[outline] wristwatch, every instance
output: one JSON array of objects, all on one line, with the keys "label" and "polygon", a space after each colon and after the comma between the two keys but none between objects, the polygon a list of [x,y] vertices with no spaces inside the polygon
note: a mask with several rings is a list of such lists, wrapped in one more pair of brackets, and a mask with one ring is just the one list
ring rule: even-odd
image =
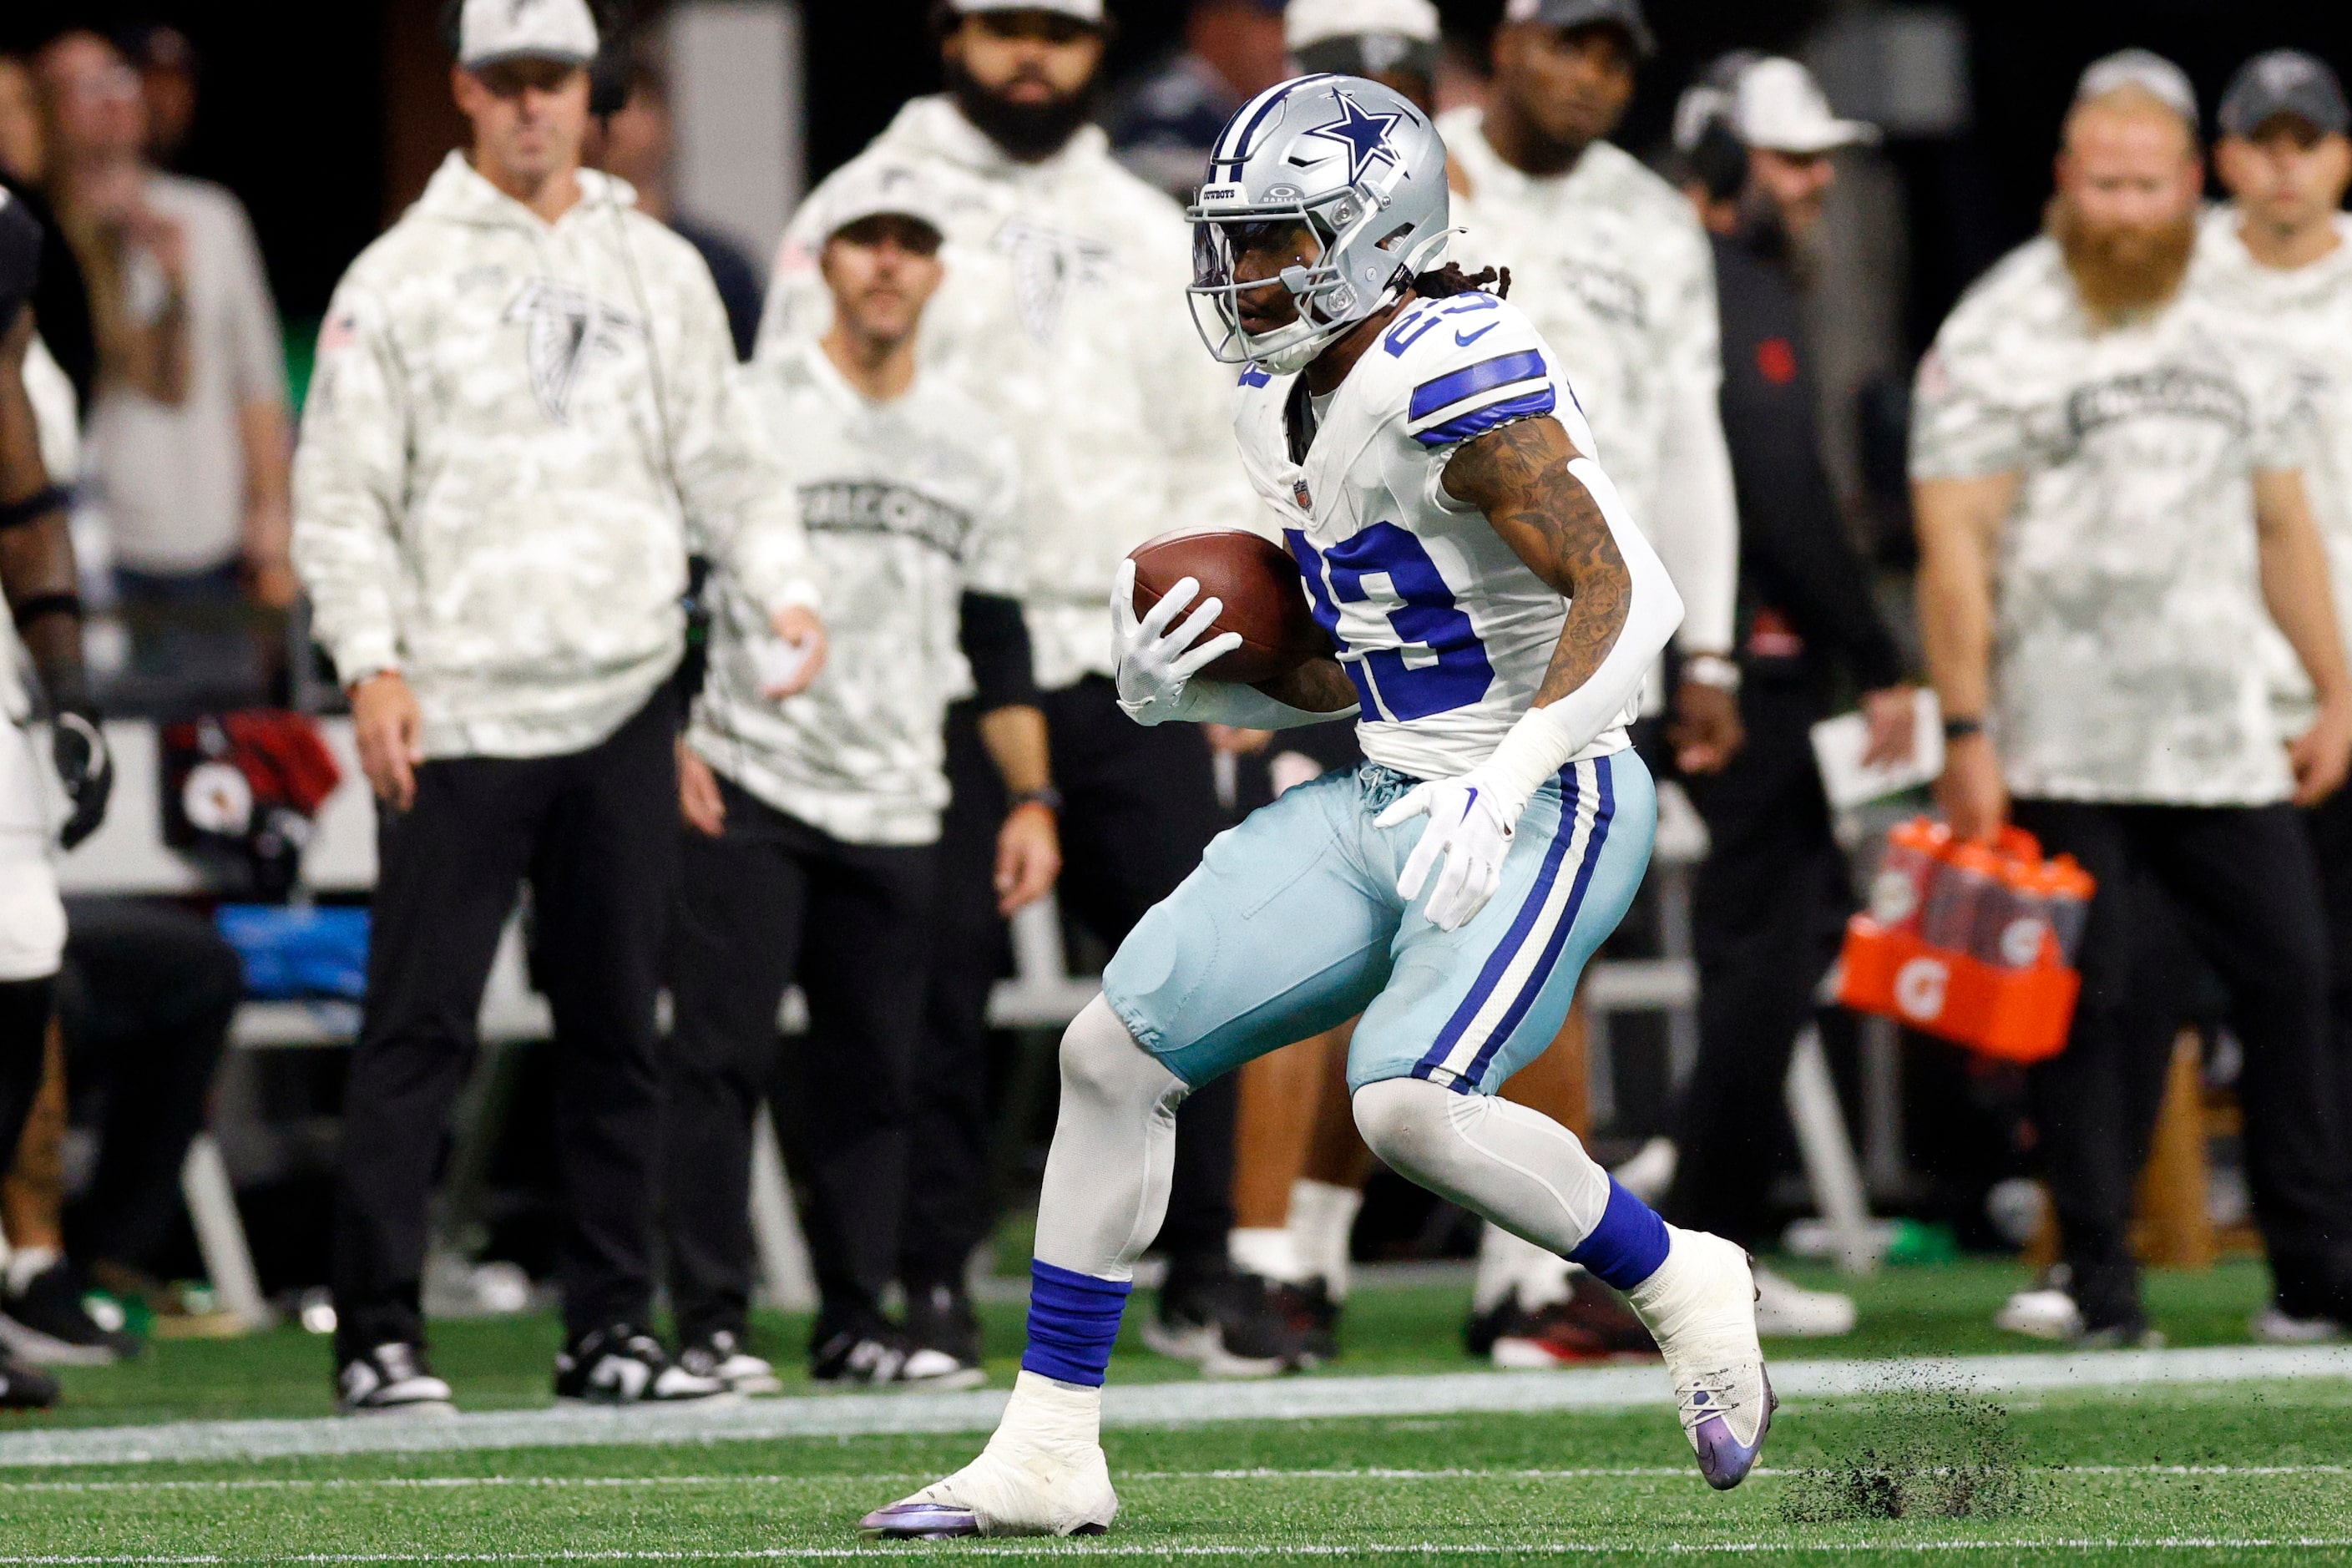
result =
[{"label": "wristwatch", "polygon": [[1984,721],[1979,718],[1969,716],[1948,715],[1942,720],[1942,732],[1947,743],[1983,733]]},{"label": "wristwatch", "polygon": [[1742,688],[1742,671],[1733,659],[1720,654],[1702,653],[1686,656],[1681,665],[1682,679],[1736,695]]},{"label": "wristwatch", "polygon": [[1064,797],[1058,790],[1050,785],[1013,795],[1008,804],[1008,816],[1011,812],[1031,805],[1040,805],[1058,818],[1064,809]]}]

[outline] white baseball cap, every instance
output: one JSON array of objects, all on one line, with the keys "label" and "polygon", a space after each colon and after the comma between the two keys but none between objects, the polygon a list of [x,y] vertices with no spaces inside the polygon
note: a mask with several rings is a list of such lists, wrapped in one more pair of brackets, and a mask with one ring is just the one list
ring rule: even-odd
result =
[{"label": "white baseball cap", "polygon": [[594,58],[601,45],[597,27],[586,0],[465,0],[460,19],[458,61],[463,69],[477,70],[509,59],[535,57],[583,66]]},{"label": "white baseball cap", "polygon": [[1066,16],[1093,26],[1101,27],[1107,20],[1104,0],[950,0],[951,10],[960,15],[1009,11],[1039,11]]},{"label": "white baseball cap", "polygon": [[2137,47],[2123,49],[2099,58],[2085,68],[2078,81],[2074,100],[2078,105],[2127,87],[2136,87],[2153,96],[2180,116],[2194,131],[2200,124],[2200,110],[2194,87],[2186,73],[2176,64],[2152,51]]},{"label": "white baseball cap", "polygon": [[1741,68],[1731,92],[1727,117],[1731,129],[1747,146],[1801,156],[1821,153],[1845,145],[1874,143],[1881,138],[1877,126],[1837,117],[1812,75],[1799,62],[1789,58],[1766,56]]},{"label": "white baseball cap", "polygon": [[851,165],[826,184],[820,211],[822,237],[828,240],[847,226],[870,217],[887,215],[911,217],[944,236],[948,228],[944,202],[934,182],[918,167],[905,163],[879,162]]},{"label": "white baseball cap", "polygon": [[1429,45],[1439,41],[1441,18],[1432,0],[1291,0],[1285,12],[1286,47],[1294,51],[1332,39],[1385,33]]}]

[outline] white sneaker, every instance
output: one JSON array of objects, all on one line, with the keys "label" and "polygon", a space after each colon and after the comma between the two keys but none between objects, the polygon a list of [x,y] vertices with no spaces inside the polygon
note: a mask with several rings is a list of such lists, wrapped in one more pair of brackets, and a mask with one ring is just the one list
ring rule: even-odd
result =
[{"label": "white sneaker", "polygon": [[1627,1297],[1657,1342],[1676,1393],[1680,1418],[1706,1481],[1718,1490],[1738,1486],[1755,1466],[1776,1406],[1759,1342],[1754,1277],[1745,1250],[1719,1237],[1669,1226],[1670,1251],[1663,1266]]},{"label": "white sneaker", "polygon": [[1654,1207],[1661,1202],[1672,1185],[1678,1167],[1678,1148],[1672,1139],[1662,1137],[1652,1137],[1634,1155],[1611,1171],[1612,1175],[1633,1195]]},{"label": "white sneaker", "polygon": [[337,1373],[338,1415],[368,1417],[454,1417],[457,1413],[448,1384],[431,1373],[420,1347],[395,1341],[380,1346],[343,1364]]},{"label": "white sneaker", "polygon": [[1019,1373],[1004,1418],[981,1456],[956,1473],[861,1520],[860,1530],[869,1539],[939,1539],[979,1535],[1093,1535],[1104,1533],[1117,1513],[1118,1502],[1099,1441],[1099,1390],[1073,1388],[1025,1371]]},{"label": "white sneaker", "polygon": [[1994,1324],[2000,1330],[2046,1341],[2071,1342],[2079,1339],[2084,1332],[2084,1319],[2075,1300],[2065,1290],[2053,1287],[2040,1286],[2013,1293],[1995,1314]]},{"label": "white sneaker", "polygon": [[2249,1325],[2250,1336],[2261,1342],[2286,1345],[2303,1345],[2333,1342],[2346,1338],[2347,1326],[2335,1319],[2323,1317],[2297,1318],[2284,1312],[2273,1304],[2250,1318]]},{"label": "white sneaker", "polygon": [[1756,1316],[1758,1331],[1763,1337],[1820,1338],[1843,1336],[1854,1331],[1858,1315],[1853,1298],[1838,1292],[1808,1289],[1758,1266],[1751,1269],[1757,1290]]},{"label": "white sneaker", "polygon": [[747,1351],[734,1332],[721,1329],[680,1350],[677,1364],[692,1375],[715,1379],[738,1394],[749,1397],[780,1394],[783,1385],[770,1362]]}]

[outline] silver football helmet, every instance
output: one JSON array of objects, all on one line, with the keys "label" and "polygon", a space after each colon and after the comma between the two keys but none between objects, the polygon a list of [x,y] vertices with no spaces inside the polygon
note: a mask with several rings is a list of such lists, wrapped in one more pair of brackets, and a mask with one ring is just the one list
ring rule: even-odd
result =
[{"label": "silver football helmet", "polygon": [[[1205,180],[1186,216],[1193,226],[1195,280],[1188,291],[1197,328],[1221,363],[1253,363],[1278,374],[1300,370],[1336,340],[1395,299],[1416,274],[1438,264],[1450,234],[1445,147],[1428,116],[1401,93],[1365,79],[1320,73],[1296,78],[1260,93],[1231,118],[1213,146]],[[1253,334],[1242,326],[1238,296],[1271,280],[1237,281],[1235,260],[1274,226],[1307,225],[1321,250],[1312,264],[1286,268],[1278,278],[1298,304],[1297,320],[1270,331]]]}]

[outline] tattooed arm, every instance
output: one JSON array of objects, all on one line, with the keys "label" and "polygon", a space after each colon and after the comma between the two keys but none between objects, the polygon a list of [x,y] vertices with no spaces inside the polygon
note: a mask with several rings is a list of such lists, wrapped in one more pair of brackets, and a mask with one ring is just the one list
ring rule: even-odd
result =
[{"label": "tattooed arm", "polygon": [[1585,685],[1601,668],[1626,626],[1633,581],[1605,515],[1591,491],[1570,468],[1580,455],[1558,420],[1543,416],[1506,425],[1464,446],[1447,464],[1442,481],[1448,495],[1483,511],[1495,530],[1536,574],[1570,601],[1570,613],[1535,705],[1549,706]]}]

